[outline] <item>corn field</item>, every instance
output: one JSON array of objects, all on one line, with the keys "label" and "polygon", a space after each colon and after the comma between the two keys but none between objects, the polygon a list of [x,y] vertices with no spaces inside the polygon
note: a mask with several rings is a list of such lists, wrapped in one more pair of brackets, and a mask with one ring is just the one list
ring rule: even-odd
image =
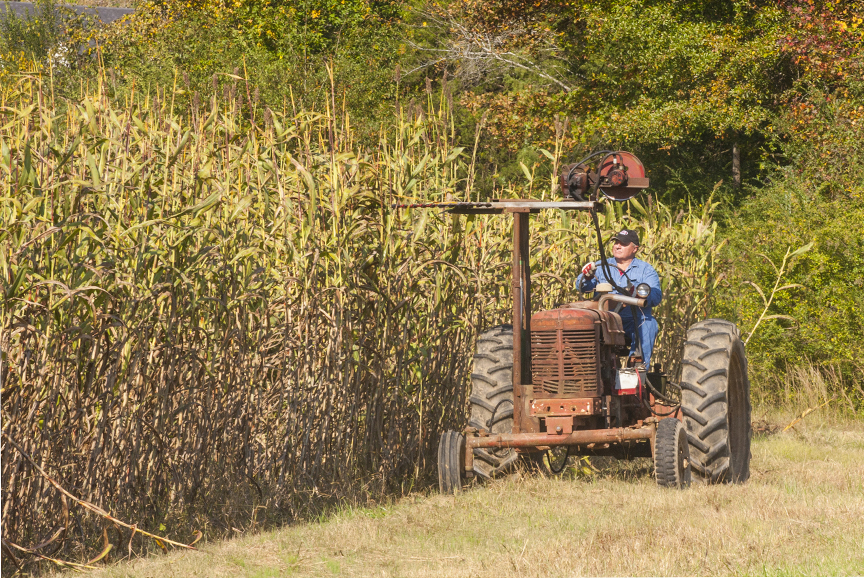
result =
[{"label": "corn field", "polygon": [[[495,216],[457,217],[430,210],[393,211],[390,203],[471,197],[471,150],[458,145],[446,99],[430,95],[424,111],[382,128],[376,148],[359,146],[345,110],[260,110],[238,97],[180,106],[171,91],[129,95],[119,102],[102,86],[84,87],[77,102],[56,102],[48,80],[34,74],[11,79],[0,91],[0,278],[2,282],[2,429],[61,486],[132,524],[187,542],[198,530],[211,537],[304,515],[325,504],[409,492],[433,478],[439,431],[464,425],[471,355],[478,330],[510,319],[510,220]],[[607,205],[600,222],[607,237],[623,226],[641,230],[645,258],[659,268],[666,298],[656,312],[662,328],[657,353],[675,372],[686,326],[705,315],[715,275],[717,247],[710,206],[679,214],[657,203]],[[28,547],[56,537],[41,553],[85,560],[106,541],[122,556],[148,546],[133,534],[67,502],[14,446],[2,444],[2,522],[4,539]],[[582,263],[598,258],[588,215],[551,211],[532,217],[532,258],[536,308],[576,299],[575,280]],[[526,183],[515,183],[499,195],[524,196]],[[539,191],[535,181],[532,195],[550,198],[553,189]]]}]

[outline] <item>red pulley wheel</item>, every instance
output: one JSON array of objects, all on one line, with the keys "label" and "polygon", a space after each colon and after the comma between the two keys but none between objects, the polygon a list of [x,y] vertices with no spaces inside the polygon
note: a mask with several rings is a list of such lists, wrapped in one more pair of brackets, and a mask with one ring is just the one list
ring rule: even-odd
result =
[{"label": "red pulley wheel", "polygon": [[617,151],[606,156],[600,164],[598,170],[598,175],[601,180],[600,191],[607,197],[616,201],[625,201],[631,199],[642,190],[649,186],[649,182],[646,176],[644,167],[640,160],[632,153]]}]

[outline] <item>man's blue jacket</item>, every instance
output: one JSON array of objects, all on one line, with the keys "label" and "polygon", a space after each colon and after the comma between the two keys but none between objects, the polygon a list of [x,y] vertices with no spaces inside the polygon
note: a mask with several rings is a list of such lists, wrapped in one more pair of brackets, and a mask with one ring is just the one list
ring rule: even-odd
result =
[{"label": "man's blue jacket", "polygon": [[[618,269],[615,258],[607,259],[612,276],[612,280],[608,279],[599,261],[595,262],[596,268],[595,277],[586,279],[581,273],[577,279],[577,287],[581,292],[592,292],[599,282],[608,282],[626,288],[628,279],[631,283],[634,291],[636,286],[642,283],[648,284],[651,288],[651,292],[646,301],[646,307],[637,308],[637,319],[635,323],[629,306],[622,307],[620,313],[625,331],[631,336],[631,355],[636,352],[636,337],[635,333],[638,329],[645,366],[650,369],[650,363],[655,340],[658,333],[658,325],[652,314],[652,309],[662,301],[662,292],[659,277],[655,269],[649,264],[639,259],[633,259],[626,271],[622,272]],[[621,292],[616,290],[616,293],[627,294]]]}]

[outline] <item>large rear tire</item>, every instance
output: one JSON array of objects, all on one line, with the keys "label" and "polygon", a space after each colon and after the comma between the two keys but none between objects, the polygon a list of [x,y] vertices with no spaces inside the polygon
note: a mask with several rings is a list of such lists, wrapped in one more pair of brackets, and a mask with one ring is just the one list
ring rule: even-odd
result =
[{"label": "large rear tire", "polygon": [[749,477],[751,426],[750,388],[747,372],[746,352],[737,327],[728,321],[717,319],[708,319],[694,325],[689,329],[682,362],[681,386],[682,390],[681,407],[687,429],[693,475],[696,480],[709,483],[744,483]]},{"label": "large rear tire", "polygon": [[[485,331],[478,338],[471,383],[469,426],[496,434],[501,433],[512,433],[514,401],[512,383],[513,353],[513,331],[511,325],[501,325]],[[474,452],[474,472],[484,478],[492,478],[501,473],[519,459],[519,454],[512,448],[491,449],[477,448]]]}]

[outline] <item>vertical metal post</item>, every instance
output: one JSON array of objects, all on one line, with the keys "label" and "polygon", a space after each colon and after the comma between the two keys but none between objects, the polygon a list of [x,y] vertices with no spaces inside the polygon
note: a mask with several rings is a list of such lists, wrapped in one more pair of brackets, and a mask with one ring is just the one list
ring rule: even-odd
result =
[{"label": "vertical metal post", "polygon": [[530,343],[531,293],[529,239],[529,211],[525,211],[514,212],[512,270],[513,328],[513,366],[512,375],[514,400],[513,433],[520,433],[522,428],[522,412],[524,404],[524,395],[523,386],[531,383],[530,362]]}]

